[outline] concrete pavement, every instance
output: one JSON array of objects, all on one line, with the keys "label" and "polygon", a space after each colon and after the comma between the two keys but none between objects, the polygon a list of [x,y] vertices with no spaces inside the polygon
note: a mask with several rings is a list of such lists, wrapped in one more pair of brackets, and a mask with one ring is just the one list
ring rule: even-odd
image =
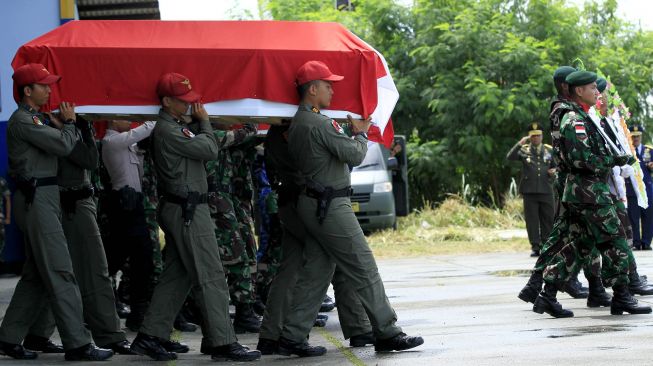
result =
[{"label": "concrete pavement", "polygon": [[[559,299],[564,306],[574,311],[576,317],[567,319],[555,319],[531,311],[531,306],[515,297],[526,280],[525,274],[535,261],[525,253],[496,253],[480,255],[461,255],[379,261],[379,267],[389,296],[399,317],[399,323],[407,334],[424,336],[425,344],[412,351],[389,354],[376,354],[372,347],[352,349],[342,337],[336,312],[327,313],[330,317],[326,328],[314,328],[310,338],[311,343],[325,346],[329,350],[325,357],[304,359],[279,356],[264,356],[258,364],[275,365],[503,365],[510,363],[517,365],[558,365],[563,364],[590,365],[612,365],[620,363],[631,365],[648,365],[652,363],[650,354],[653,331],[653,315],[635,315],[611,316],[607,308],[593,309],[586,308],[584,300],[572,299],[565,294],[560,294]],[[209,357],[198,354],[202,334],[198,331],[194,333],[183,333],[183,341],[191,345],[191,353],[179,355],[179,360],[169,364],[180,365],[209,364]],[[0,279],[0,309],[4,313],[17,279]],[[104,365],[154,364],[148,358],[136,356],[116,356]],[[653,252],[636,252],[640,273],[653,275]],[[64,364],[63,355],[40,355],[39,359],[28,364]],[[258,335],[247,334],[239,336],[240,342],[254,348]],[[25,364],[8,358],[0,358],[0,365]],[[644,303],[653,303],[652,297],[637,297]],[[132,340],[135,335],[130,332],[127,337]]]}]

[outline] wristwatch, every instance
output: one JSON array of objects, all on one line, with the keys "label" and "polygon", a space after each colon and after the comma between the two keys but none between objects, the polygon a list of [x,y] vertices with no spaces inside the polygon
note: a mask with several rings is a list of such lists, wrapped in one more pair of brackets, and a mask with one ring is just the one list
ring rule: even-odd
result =
[{"label": "wristwatch", "polygon": [[75,119],[71,118],[67,119],[63,122],[66,124],[74,124],[76,122]]},{"label": "wristwatch", "polygon": [[368,139],[368,137],[367,133],[363,132],[357,132],[356,134],[355,132],[353,136],[355,137],[359,135],[361,135],[366,139]]}]

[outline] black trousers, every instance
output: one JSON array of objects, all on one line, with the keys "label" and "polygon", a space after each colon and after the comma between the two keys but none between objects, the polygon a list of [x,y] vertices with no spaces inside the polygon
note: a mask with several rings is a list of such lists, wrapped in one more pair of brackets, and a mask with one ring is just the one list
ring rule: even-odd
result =
[{"label": "black trousers", "polygon": [[152,283],[154,267],[153,251],[154,247],[147,228],[143,204],[143,197],[141,193],[137,194],[137,199],[126,206],[119,191],[112,191],[106,197],[104,204],[108,218],[108,226],[107,239],[104,244],[110,276],[114,276],[125,264],[129,259],[129,270],[128,275],[130,280],[129,293],[131,304],[140,304],[149,302],[153,289]]}]

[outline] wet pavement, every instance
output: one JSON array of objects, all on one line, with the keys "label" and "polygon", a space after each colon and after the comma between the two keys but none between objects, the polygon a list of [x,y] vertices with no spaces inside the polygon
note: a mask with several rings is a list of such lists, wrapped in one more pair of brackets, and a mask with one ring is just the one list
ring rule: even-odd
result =
[{"label": "wet pavement", "polygon": [[[329,352],[323,357],[306,359],[277,356],[265,356],[255,364],[274,365],[503,365],[510,363],[517,365],[559,365],[563,364],[592,365],[651,365],[653,315],[635,315],[611,316],[606,308],[592,309],[585,307],[585,300],[571,298],[564,293],[558,296],[563,306],[575,312],[575,318],[555,319],[531,311],[531,306],[515,297],[527,279],[527,271],[535,261],[525,253],[494,253],[481,255],[464,255],[379,261],[379,266],[389,297],[398,315],[400,324],[409,335],[422,335],[426,343],[412,351],[377,355],[371,347],[351,349],[340,332],[336,311],[326,313],[330,316],[326,328],[313,328],[310,338],[311,343],[326,346]],[[191,353],[179,355],[179,360],[167,364],[174,365],[210,364],[209,358],[198,353],[202,334],[198,332],[182,334],[183,341],[191,345]],[[0,308],[4,313],[17,279],[0,279]],[[102,365],[156,364],[147,358],[138,356],[116,356]],[[653,252],[636,252],[640,273],[653,277]],[[39,359],[28,363],[35,365],[64,363],[62,355],[40,355]],[[241,343],[255,348],[257,334],[238,335]],[[0,358],[0,365],[25,364],[8,358]],[[642,303],[653,303],[653,297],[638,297]],[[128,338],[133,340],[134,333],[128,332]]]}]

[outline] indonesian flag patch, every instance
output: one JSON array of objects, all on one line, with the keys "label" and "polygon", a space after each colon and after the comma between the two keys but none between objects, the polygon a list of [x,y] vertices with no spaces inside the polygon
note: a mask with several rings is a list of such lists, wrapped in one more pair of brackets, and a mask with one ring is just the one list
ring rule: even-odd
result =
[{"label": "indonesian flag patch", "polygon": [[342,127],[334,120],[332,120],[332,125],[337,132],[341,134],[344,134],[344,131]]},{"label": "indonesian flag patch", "polygon": [[586,139],[587,137],[585,126],[586,125],[582,122],[575,122],[574,125],[574,127],[577,137],[582,140]]},{"label": "indonesian flag patch", "polygon": [[182,128],[181,131],[186,137],[191,138],[195,137],[195,134],[191,132],[188,128]]},{"label": "indonesian flag patch", "polygon": [[39,117],[35,115],[32,116],[33,122],[36,125],[43,125],[43,124]]}]

